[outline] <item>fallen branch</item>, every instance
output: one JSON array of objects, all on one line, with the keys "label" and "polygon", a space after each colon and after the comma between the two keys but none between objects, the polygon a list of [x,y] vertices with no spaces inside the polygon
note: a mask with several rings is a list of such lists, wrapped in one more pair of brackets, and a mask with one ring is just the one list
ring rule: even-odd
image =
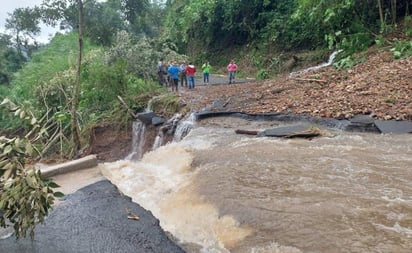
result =
[{"label": "fallen branch", "polygon": [[226,107],[229,103],[231,101],[231,97],[229,97],[225,102],[223,105],[223,107]]},{"label": "fallen branch", "polygon": [[126,103],[121,96],[117,96],[118,98],[125,108],[126,108],[133,118],[136,118],[137,117],[135,113],[134,113],[132,109],[130,109],[130,108]]}]

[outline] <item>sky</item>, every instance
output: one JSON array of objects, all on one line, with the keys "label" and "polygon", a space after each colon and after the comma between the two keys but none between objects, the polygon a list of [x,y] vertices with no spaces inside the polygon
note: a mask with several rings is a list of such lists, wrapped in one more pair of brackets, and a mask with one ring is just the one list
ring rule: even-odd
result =
[{"label": "sky", "polygon": [[[4,27],[6,19],[7,18],[9,17],[7,13],[12,13],[16,8],[27,7],[40,6],[43,0],[0,0],[1,1],[0,8],[0,32],[4,33]],[[41,28],[42,32],[41,33],[37,39],[41,42],[46,43],[49,41],[50,35],[53,36],[57,30],[56,28],[48,27],[42,24]]]}]

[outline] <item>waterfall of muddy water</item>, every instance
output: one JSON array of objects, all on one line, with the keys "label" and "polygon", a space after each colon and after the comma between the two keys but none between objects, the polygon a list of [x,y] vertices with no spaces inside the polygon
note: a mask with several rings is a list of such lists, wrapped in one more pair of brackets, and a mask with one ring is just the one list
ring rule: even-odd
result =
[{"label": "waterfall of muddy water", "polygon": [[146,127],[144,123],[143,122],[139,120],[135,120],[133,123],[132,128],[133,129],[132,134],[132,152],[125,158],[128,160],[138,160],[142,158],[143,154],[143,149],[145,142]]},{"label": "waterfall of muddy water", "polygon": [[161,129],[156,137],[154,142],[152,146],[152,150],[156,150],[158,148],[163,145],[164,139],[164,134],[162,130]]},{"label": "waterfall of muddy water", "polygon": [[316,66],[310,67],[306,69],[299,71],[290,73],[289,76],[290,77],[295,77],[308,72],[316,70],[332,65],[333,62],[336,57],[342,50],[337,50],[339,51],[334,51],[329,57],[328,62],[324,63],[321,64]]},{"label": "waterfall of muddy water", "polygon": [[176,142],[178,142],[182,140],[193,128],[196,122],[196,119],[195,114],[191,114],[188,119],[181,121],[180,120],[176,128],[173,141]]},{"label": "waterfall of muddy water", "polygon": [[352,133],[323,129],[325,136],[310,140],[300,139],[258,138],[254,136],[236,135],[234,129],[262,130],[271,126],[285,124],[277,122],[256,122],[233,118],[216,118],[199,121],[193,129],[181,142],[168,144],[148,153],[139,162],[123,161],[103,164],[103,174],[119,187],[122,192],[153,213],[158,218],[163,229],[170,232],[184,245],[195,244],[200,247],[193,247],[187,252],[226,252],[257,253],[270,252],[293,253],[366,253],[387,252],[410,253],[412,248],[412,135],[385,135],[365,133]]}]

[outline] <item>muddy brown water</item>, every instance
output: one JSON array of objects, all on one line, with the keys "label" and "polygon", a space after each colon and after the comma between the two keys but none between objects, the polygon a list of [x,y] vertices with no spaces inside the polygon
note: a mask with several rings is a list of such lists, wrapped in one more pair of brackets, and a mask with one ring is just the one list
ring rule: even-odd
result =
[{"label": "muddy brown water", "polygon": [[412,134],[390,135],[363,133],[351,133],[328,129],[322,129],[324,136],[310,140],[263,138],[235,134],[234,129],[260,130],[283,123],[250,121],[232,118],[215,118],[197,122],[193,130],[182,141],[163,146],[147,154],[139,161],[125,160],[102,164],[103,175],[117,185],[121,191],[155,215],[160,221],[162,228],[174,235],[181,245],[198,245],[198,247],[186,247],[187,252],[299,252],[308,253],[323,252],[334,253],[411,252],[412,246]]}]

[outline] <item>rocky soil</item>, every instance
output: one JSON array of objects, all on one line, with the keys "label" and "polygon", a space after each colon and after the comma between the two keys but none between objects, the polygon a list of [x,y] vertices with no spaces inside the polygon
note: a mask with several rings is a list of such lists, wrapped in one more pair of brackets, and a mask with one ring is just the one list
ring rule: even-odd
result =
[{"label": "rocky soil", "polygon": [[363,62],[347,70],[339,70],[331,66],[314,71],[281,76],[276,79],[244,83],[219,85],[198,86],[195,90],[187,90],[181,93],[181,100],[193,111],[198,111],[214,103],[210,110],[233,111],[256,114],[261,113],[283,113],[306,114],[316,117],[339,118],[349,118],[359,114],[367,114],[383,120],[412,120],[412,57],[405,58],[400,60],[394,60],[393,54],[387,51],[381,52],[376,49],[370,49]]}]

